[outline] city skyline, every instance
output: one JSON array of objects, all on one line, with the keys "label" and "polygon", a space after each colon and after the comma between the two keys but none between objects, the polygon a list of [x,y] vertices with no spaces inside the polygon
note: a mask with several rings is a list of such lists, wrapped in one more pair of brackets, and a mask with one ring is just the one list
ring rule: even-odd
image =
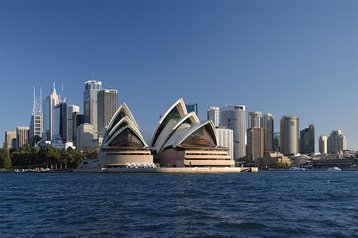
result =
[{"label": "city skyline", "polygon": [[119,103],[126,102],[136,116],[140,128],[143,133],[152,133],[159,116],[166,106],[182,96],[186,102],[198,103],[200,120],[205,119],[208,108],[229,105],[246,105],[246,112],[255,111],[273,114],[275,123],[275,131],[279,131],[279,120],[284,115],[297,115],[300,119],[300,130],[314,123],[316,147],[320,135],[329,136],[332,130],[342,130],[348,140],[348,148],[358,150],[358,139],[357,110],[348,106],[356,101],[355,94],[358,88],[358,15],[358,3],[354,1],[328,2],[323,1],[307,2],[280,1],[258,2],[153,2],[146,3],[140,2],[75,2],[1,1],[1,31],[0,77],[3,88],[1,95],[0,143],[4,142],[4,131],[14,131],[17,126],[29,126],[31,117],[33,87],[42,87],[43,99],[50,94],[53,82],[64,85],[63,93],[59,86],[57,90],[62,97],[67,97],[68,103],[80,106],[83,113],[83,100],[84,82],[93,78],[104,82],[104,88],[113,88],[119,90]]}]

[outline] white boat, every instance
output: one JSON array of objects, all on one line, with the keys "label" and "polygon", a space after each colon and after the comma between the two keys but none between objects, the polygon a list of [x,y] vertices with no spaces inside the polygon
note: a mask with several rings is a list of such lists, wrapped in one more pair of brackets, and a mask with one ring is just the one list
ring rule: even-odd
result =
[{"label": "white boat", "polygon": [[335,166],[336,167],[331,167],[326,171],[341,171],[341,169]]},{"label": "white boat", "polygon": [[300,167],[291,167],[290,170],[297,171],[304,171],[307,169]]}]

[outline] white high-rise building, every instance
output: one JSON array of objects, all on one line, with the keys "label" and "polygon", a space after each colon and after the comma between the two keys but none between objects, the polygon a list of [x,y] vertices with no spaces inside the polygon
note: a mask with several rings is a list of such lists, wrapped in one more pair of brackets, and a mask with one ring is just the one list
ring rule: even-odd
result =
[{"label": "white high-rise building", "polygon": [[40,97],[36,97],[35,92],[35,87],[34,89],[33,108],[31,117],[30,126],[30,132],[29,136],[30,142],[34,146],[36,142],[40,140],[40,139],[43,135],[43,122],[42,103],[42,92],[40,88]]},{"label": "white high-rise building", "polygon": [[342,151],[347,149],[347,140],[342,131],[340,130],[333,130],[327,140],[327,149],[329,154],[337,153],[342,152]]},{"label": "white high-rise building", "polygon": [[43,107],[43,132],[44,130],[43,137],[47,140],[51,140],[53,133],[53,109],[56,105],[60,103],[60,98],[56,91],[55,85],[55,81],[53,84],[53,89],[50,95],[44,100]]},{"label": "white high-rise building", "polygon": [[98,91],[102,89],[102,82],[94,80],[90,80],[85,82],[84,101],[84,117],[85,123],[89,123],[89,124],[93,125],[93,130],[94,138],[97,139],[98,135],[98,114],[97,110],[98,108],[98,104],[97,97]]},{"label": "white high-rise building", "polygon": [[290,154],[294,154],[299,153],[299,118],[295,116],[284,116],[281,118],[280,125],[280,147],[281,153],[286,154],[284,155]]},{"label": "white high-rise building", "polygon": [[253,128],[260,128],[261,126],[261,112],[249,112],[248,115],[248,129]]},{"label": "white high-rise building", "polygon": [[80,111],[80,107],[76,105],[68,105],[67,108],[67,141],[73,141],[74,133],[73,134],[75,125],[76,126],[74,123],[75,123],[74,118],[74,114],[78,114]]},{"label": "white high-rise building", "polygon": [[81,124],[77,129],[77,141],[76,145],[78,150],[83,150],[92,148],[93,133],[94,129],[92,125],[87,123],[83,124]]},{"label": "white high-rise building", "polygon": [[234,158],[233,151],[234,146],[233,139],[233,130],[229,129],[225,127],[216,127],[215,130],[217,141],[218,146],[220,146],[225,147],[229,149],[229,155],[233,161]]},{"label": "white high-rise building", "polygon": [[227,127],[228,128],[233,130],[233,134],[234,150],[234,159],[236,160],[245,157],[246,155],[245,135],[246,131],[246,110],[244,105],[237,105],[235,106],[224,106],[220,108],[220,124]]},{"label": "white high-rise building", "polygon": [[267,113],[261,119],[261,125],[263,129],[264,133],[264,151],[274,151],[273,147],[274,137],[274,119],[272,115],[273,114]]},{"label": "white high-rise building", "polygon": [[327,154],[327,136],[320,136],[319,141],[319,152],[322,154]]},{"label": "white high-rise building", "polygon": [[208,111],[207,112],[207,118],[208,120],[212,120],[215,127],[218,127],[220,124],[220,108],[218,107],[209,107]]}]

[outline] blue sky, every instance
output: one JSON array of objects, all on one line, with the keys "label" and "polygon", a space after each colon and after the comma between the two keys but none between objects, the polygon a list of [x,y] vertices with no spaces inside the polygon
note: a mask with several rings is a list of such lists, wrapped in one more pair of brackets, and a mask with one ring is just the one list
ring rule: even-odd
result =
[{"label": "blue sky", "polygon": [[32,87],[42,87],[44,96],[50,93],[53,80],[57,83],[59,92],[63,81],[64,87],[63,95],[69,102],[82,106],[84,82],[92,77],[103,82],[104,86],[118,89],[120,102],[125,101],[132,111],[142,131],[152,133],[159,117],[177,98],[182,97],[187,102],[199,103],[199,117],[206,120],[206,111],[209,106],[221,106],[227,104],[245,104],[248,111],[271,112],[275,118],[275,128],[279,130],[279,119],[284,115],[297,115],[300,119],[300,130],[312,123],[316,125],[316,136],[327,135],[334,129],[342,129],[348,140],[349,148],[358,150],[358,109],[357,102],[358,80],[358,0],[320,1],[291,0],[283,1],[82,1],[14,1],[0,0],[0,78],[1,82],[0,107],[0,142],[4,142],[4,130],[13,130],[18,126],[29,125],[32,106]]}]

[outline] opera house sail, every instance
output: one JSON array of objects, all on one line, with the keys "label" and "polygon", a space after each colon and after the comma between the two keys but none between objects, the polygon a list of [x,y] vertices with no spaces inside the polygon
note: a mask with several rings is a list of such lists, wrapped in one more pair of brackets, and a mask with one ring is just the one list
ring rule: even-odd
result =
[{"label": "opera house sail", "polygon": [[[125,103],[122,103],[105,129],[102,145],[97,157],[99,168],[120,168],[128,166],[128,164],[149,165],[153,163],[153,157],[150,149],[146,143],[131,112]],[[82,163],[79,168],[83,168],[85,167]]]},{"label": "opera house sail", "polygon": [[234,167],[235,163],[230,157],[228,153],[228,148],[218,146],[213,123],[210,121],[200,122],[197,116],[194,112],[188,113],[187,112],[183,99],[179,99],[164,113],[157,125],[152,137],[151,145],[154,155],[154,162],[158,164],[162,167]]}]

